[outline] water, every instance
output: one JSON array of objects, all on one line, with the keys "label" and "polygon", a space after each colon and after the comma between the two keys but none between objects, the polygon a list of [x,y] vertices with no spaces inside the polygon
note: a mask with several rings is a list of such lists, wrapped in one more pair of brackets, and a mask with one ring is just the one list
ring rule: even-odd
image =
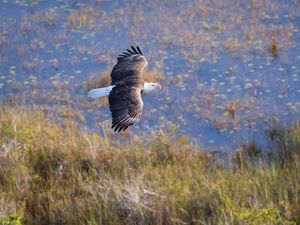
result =
[{"label": "water", "polygon": [[288,126],[298,119],[300,114],[300,48],[300,6],[299,1],[289,1],[285,3],[281,1],[207,1],[203,0],[183,1],[71,1],[64,0],[50,1],[9,1],[1,0],[0,5],[0,92],[4,101],[17,98],[22,99],[22,104],[37,105],[42,107],[47,111],[74,117],[72,110],[82,113],[90,132],[101,132],[101,127],[110,123],[110,113],[107,105],[99,105],[89,102],[86,98],[86,82],[93,77],[101,76],[111,70],[119,54],[131,45],[139,45],[149,61],[148,70],[160,75],[164,79],[158,80],[164,88],[159,92],[144,97],[145,106],[142,121],[134,125],[130,131],[138,135],[167,130],[178,135],[184,135],[208,149],[235,150],[241,143],[255,141],[262,146],[267,147],[266,131],[271,121],[277,121],[281,124]]}]

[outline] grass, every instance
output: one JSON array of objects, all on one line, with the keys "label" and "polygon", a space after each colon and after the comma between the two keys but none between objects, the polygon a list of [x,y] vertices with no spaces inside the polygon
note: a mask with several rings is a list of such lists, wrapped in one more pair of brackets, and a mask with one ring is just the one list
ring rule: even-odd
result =
[{"label": "grass", "polygon": [[[2,106],[0,112],[0,224],[300,224],[300,165],[299,161],[300,143],[300,125],[298,124],[281,135],[281,130],[276,132],[275,127],[269,132],[274,141],[274,152],[267,159],[263,158],[252,142],[249,147],[244,146],[229,162],[226,167],[220,162],[191,143],[186,136],[177,137],[162,133],[156,134],[150,137],[140,137],[132,135],[117,138],[109,133],[105,137],[88,133],[82,125],[78,125],[72,118],[50,119],[40,110]],[[283,145],[285,152],[290,152],[283,163],[275,157],[282,137],[286,140]]]},{"label": "grass", "polygon": [[[71,3],[60,1],[47,11],[38,2],[14,1],[15,5],[28,5],[28,10],[22,8],[20,18],[6,13],[11,11],[10,6],[4,6],[0,48],[11,53],[0,55],[0,61],[4,66],[2,70],[0,88],[8,86],[21,92],[23,86],[36,102],[42,101],[46,111],[1,106],[0,115],[0,224],[300,224],[299,177],[300,124],[288,129],[274,126],[267,133],[273,145],[267,156],[253,143],[241,146],[226,166],[191,143],[187,136],[175,137],[172,131],[151,136],[136,136],[129,133],[123,136],[116,136],[109,129],[104,136],[89,133],[85,130],[84,117],[78,112],[90,110],[90,103],[82,96],[78,98],[61,92],[64,88],[72,91],[78,82],[74,77],[75,70],[81,86],[82,77],[100,63],[111,69],[118,51],[131,42],[141,45],[149,62],[149,69],[161,72],[145,74],[146,81],[159,81],[164,79],[167,105],[163,114],[168,117],[169,107],[178,100],[187,102],[187,108],[175,112],[175,121],[186,110],[213,123],[213,127],[222,132],[239,129],[245,125],[255,127],[256,115],[265,110],[258,106],[271,103],[269,98],[257,98],[255,90],[267,90],[271,92],[276,89],[265,75],[273,73],[258,72],[254,69],[241,69],[261,59],[263,68],[269,64],[268,56],[281,61],[276,65],[270,64],[274,71],[284,69],[297,77],[297,62],[288,58],[289,52],[297,47],[298,34],[297,23],[298,14],[297,3],[287,4],[272,0],[241,2],[199,0],[174,4],[169,1],[131,1],[106,10],[100,5],[102,1],[95,3],[80,4],[76,0]],[[191,80],[203,83],[201,91],[185,98],[181,92],[173,91],[165,85],[173,84],[185,91],[187,85]],[[227,76],[205,84],[205,79],[216,76],[203,70],[200,64],[215,63],[217,74]],[[225,61],[225,67],[231,75],[223,74],[223,52],[244,59],[240,66]],[[108,76],[99,79],[93,78],[86,83],[86,90],[111,83]],[[182,58],[189,64],[181,73],[191,70],[189,74],[179,74],[176,70],[178,62],[172,60]],[[232,99],[225,91],[227,77],[235,95]],[[51,82],[55,91],[44,92],[40,90]],[[289,85],[293,82],[282,74],[274,74]],[[174,133],[180,127],[166,119]],[[286,107],[275,106],[274,111],[286,111]],[[238,88],[241,81],[245,84],[245,93]],[[77,111],[72,111],[71,106],[76,100]],[[294,103],[295,99],[289,98],[282,102]],[[53,113],[58,116],[54,119],[45,116]],[[63,104],[62,108],[53,107],[58,102]],[[22,81],[32,76],[38,79]],[[297,93],[294,86],[289,92]],[[84,66],[83,62],[89,62],[89,67]],[[80,125],[74,121],[83,120]],[[18,98],[12,90],[13,98]],[[162,116],[153,112],[153,116]],[[199,73],[203,79],[198,80]]]}]

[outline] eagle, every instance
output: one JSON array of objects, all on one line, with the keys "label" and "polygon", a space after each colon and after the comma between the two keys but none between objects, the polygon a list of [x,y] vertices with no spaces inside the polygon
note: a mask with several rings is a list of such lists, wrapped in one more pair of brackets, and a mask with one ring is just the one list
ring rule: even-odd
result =
[{"label": "eagle", "polygon": [[131,46],[131,49],[125,49],[127,50],[117,57],[117,64],[113,68],[111,74],[111,85],[107,87],[93,89],[88,92],[88,97],[94,99],[108,96],[110,110],[112,117],[112,128],[116,132],[123,131],[140,119],[141,117],[143,106],[142,93],[146,93],[151,92],[157,89],[161,89],[161,85],[157,83],[151,83],[145,82],[142,76],[143,70],[147,66],[148,62],[139,47]]}]

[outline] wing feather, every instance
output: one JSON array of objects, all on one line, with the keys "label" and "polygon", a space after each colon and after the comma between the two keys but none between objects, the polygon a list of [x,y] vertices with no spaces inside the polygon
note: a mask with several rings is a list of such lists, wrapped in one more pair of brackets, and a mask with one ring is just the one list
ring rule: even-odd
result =
[{"label": "wing feather", "polygon": [[136,47],[140,55],[144,55],[143,54],[139,47],[137,45]]},{"label": "wing feather", "polygon": [[128,56],[133,55],[129,52],[123,52],[124,55]]},{"label": "wing feather", "polygon": [[[137,54],[129,49],[126,50],[133,55]],[[127,54],[128,54],[128,53],[127,52]]]},{"label": "wing feather", "polygon": [[142,52],[138,46],[134,47],[135,46],[131,46],[131,49],[128,49],[117,57],[117,63],[114,67],[111,73],[111,78],[112,84],[114,84],[122,80],[135,79],[142,79],[142,72],[144,68],[147,64],[148,63],[146,59],[143,55]]},{"label": "wing feather", "polygon": [[109,101],[110,109],[112,113],[112,127],[115,131],[119,132],[125,130],[132,125],[141,118],[141,115],[143,106],[143,102],[141,96],[141,88],[131,87],[129,88],[125,85],[116,85],[111,92],[109,96]]},{"label": "wing feather", "polygon": [[135,54],[139,54],[139,53],[135,48],[134,46],[131,46],[131,48]]},{"label": "wing feather", "polygon": [[138,46],[131,46],[131,49],[125,49],[127,50],[117,57],[118,61],[112,70],[111,75],[112,85],[115,85],[109,95],[109,104],[112,115],[112,127],[114,130],[119,132],[125,130],[132,125],[141,118],[143,103],[141,96],[141,92],[144,87],[144,81],[142,77],[142,72],[144,68],[147,64],[147,59],[143,56],[142,52]]}]

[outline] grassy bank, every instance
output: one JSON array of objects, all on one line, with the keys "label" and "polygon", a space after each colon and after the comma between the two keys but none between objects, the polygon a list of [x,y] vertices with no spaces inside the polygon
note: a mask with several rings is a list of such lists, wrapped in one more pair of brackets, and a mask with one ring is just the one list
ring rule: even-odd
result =
[{"label": "grassy bank", "polygon": [[226,168],[219,162],[194,145],[184,136],[175,139],[163,133],[145,138],[125,136],[118,140],[112,136],[102,137],[96,134],[89,134],[70,119],[62,119],[56,122],[46,118],[41,111],[18,108],[2,107],[0,111],[0,224],[300,224],[300,124],[286,131],[271,130],[269,135],[274,144],[274,153],[267,156],[254,155],[244,149],[234,156]]}]

